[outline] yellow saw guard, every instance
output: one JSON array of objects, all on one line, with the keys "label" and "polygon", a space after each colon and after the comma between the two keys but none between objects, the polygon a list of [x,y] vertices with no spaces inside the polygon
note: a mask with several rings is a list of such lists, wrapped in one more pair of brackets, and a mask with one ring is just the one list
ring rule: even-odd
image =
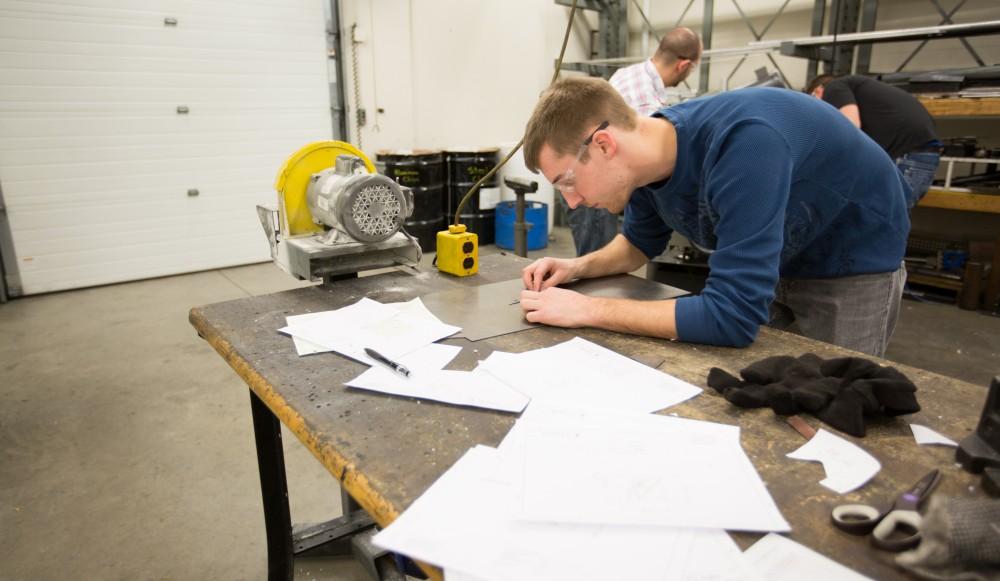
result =
[{"label": "yellow saw guard", "polygon": [[376,173],[375,165],[363,152],[348,143],[339,141],[319,141],[304,146],[289,157],[282,166],[276,179],[275,185],[278,195],[279,213],[285,235],[289,237],[308,235],[323,231],[323,227],[315,223],[307,204],[306,196],[311,175],[335,166],[337,158],[341,155],[352,155],[361,159],[369,173]]}]

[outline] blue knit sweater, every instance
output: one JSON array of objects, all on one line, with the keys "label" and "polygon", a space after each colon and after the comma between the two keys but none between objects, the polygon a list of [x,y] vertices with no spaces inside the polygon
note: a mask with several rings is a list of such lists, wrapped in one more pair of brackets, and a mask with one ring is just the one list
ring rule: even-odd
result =
[{"label": "blue knit sweater", "polygon": [[702,294],[677,300],[676,323],[680,340],[721,345],[746,346],[755,339],[760,325],[766,323],[778,278],[829,278],[894,271],[900,267],[910,226],[906,205],[907,188],[889,155],[835,109],[810,96],[784,89],[748,88],[685,102],[654,114],[670,121],[676,128],[678,147],[676,168],[670,178],[635,189],[625,210],[624,236],[651,259],[662,253],[674,229],[710,253],[710,274]]}]

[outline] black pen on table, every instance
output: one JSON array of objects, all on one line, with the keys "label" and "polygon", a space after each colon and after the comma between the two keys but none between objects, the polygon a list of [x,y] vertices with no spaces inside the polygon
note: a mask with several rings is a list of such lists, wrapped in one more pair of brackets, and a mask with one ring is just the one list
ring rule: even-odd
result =
[{"label": "black pen on table", "polygon": [[364,348],[365,353],[374,360],[387,366],[396,372],[404,376],[408,377],[410,373],[409,369],[374,350],[370,348]]}]

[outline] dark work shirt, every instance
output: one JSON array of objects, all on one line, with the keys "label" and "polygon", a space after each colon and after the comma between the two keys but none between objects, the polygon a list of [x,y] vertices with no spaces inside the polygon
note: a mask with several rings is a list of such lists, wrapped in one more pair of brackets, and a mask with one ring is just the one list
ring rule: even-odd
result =
[{"label": "dark work shirt", "polygon": [[765,324],[779,278],[798,279],[831,278],[896,271],[901,265],[910,227],[906,203],[910,191],[890,158],[875,142],[856,129],[843,115],[813,97],[781,88],[749,88],[691,100],[657,112],[677,129],[677,161],[670,178],[635,189],[625,209],[624,237],[650,259],[663,252],[673,230],[710,251],[708,281],[701,295],[678,299],[676,306],[676,329],[681,340],[722,345],[745,345],[753,341],[761,324]]},{"label": "dark work shirt", "polygon": [[845,106],[853,104],[859,107],[862,131],[868,135],[895,159],[937,139],[933,120],[925,108],[915,97],[900,89],[865,76],[848,76],[835,79],[825,85],[823,100],[839,109]]}]

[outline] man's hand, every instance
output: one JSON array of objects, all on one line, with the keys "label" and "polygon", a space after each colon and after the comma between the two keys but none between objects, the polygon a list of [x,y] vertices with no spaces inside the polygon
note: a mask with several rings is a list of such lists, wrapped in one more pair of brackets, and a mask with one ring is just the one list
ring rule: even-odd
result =
[{"label": "man's hand", "polygon": [[530,291],[542,291],[577,278],[577,261],[573,259],[561,259],[546,257],[537,260],[526,267],[522,271],[522,280],[526,289]]},{"label": "man's hand", "polygon": [[[539,292],[530,290],[525,290],[521,292],[520,304],[528,321],[534,323],[540,323],[553,326],[575,328],[589,325],[588,320],[591,298],[574,291],[553,287]],[[546,258],[541,260],[554,260]]]}]

